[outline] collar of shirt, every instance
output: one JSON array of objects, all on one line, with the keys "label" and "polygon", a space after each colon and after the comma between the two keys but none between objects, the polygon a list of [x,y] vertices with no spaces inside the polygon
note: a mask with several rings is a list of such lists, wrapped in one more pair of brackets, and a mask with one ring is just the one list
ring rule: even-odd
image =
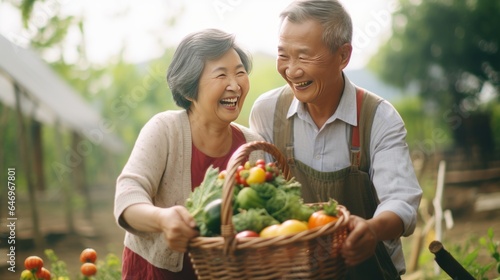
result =
[{"label": "collar of shirt", "polygon": [[[344,75],[345,83],[344,89],[339,105],[333,115],[329,118],[325,124],[326,125],[338,119],[353,126],[357,125],[356,102],[356,89],[354,85],[349,80],[346,75]],[[290,107],[287,114],[287,118],[289,118],[296,114],[298,117],[314,126],[314,124],[308,112],[303,104],[299,100],[294,97]]]}]

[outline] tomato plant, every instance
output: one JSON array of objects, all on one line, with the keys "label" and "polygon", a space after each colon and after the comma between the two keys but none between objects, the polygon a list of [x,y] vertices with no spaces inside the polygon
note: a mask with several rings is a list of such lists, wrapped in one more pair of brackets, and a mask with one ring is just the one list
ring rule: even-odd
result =
[{"label": "tomato plant", "polygon": [[84,263],[87,262],[95,263],[95,262],[97,258],[97,254],[95,250],[91,248],[87,248],[83,250],[80,255],[80,262]]},{"label": "tomato plant", "polygon": [[295,219],[291,219],[283,222],[280,226],[278,230],[278,235],[283,235],[292,234],[308,230],[308,227],[306,223]]},{"label": "tomato plant", "polygon": [[87,262],[82,264],[80,269],[82,274],[87,277],[95,275],[97,272],[97,268],[95,264]]},{"label": "tomato plant", "polygon": [[26,269],[27,269],[34,273],[38,272],[43,266],[43,261],[40,257],[36,256],[30,256],[26,258],[24,264]]}]

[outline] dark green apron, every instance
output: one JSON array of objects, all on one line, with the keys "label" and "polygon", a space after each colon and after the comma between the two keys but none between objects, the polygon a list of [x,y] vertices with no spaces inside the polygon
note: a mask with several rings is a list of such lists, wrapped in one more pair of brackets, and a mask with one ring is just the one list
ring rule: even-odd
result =
[{"label": "dark green apron", "polygon": [[[379,203],[375,188],[368,174],[370,162],[369,149],[372,120],[377,106],[383,99],[357,87],[357,111],[360,130],[352,129],[351,134],[352,143],[351,150],[351,166],[335,172],[320,172],[295,159],[294,155],[293,118],[286,120],[286,115],[293,99],[293,94],[287,85],[281,93],[277,103],[274,119],[274,143],[287,159],[291,173],[303,186],[302,193],[305,203],[324,202],[331,198],[335,199],[349,210],[351,214],[367,219],[372,218]],[[382,241],[377,244],[375,255],[359,265],[348,269],[346,278],[351,280],[358,279],[401,279]]]}]

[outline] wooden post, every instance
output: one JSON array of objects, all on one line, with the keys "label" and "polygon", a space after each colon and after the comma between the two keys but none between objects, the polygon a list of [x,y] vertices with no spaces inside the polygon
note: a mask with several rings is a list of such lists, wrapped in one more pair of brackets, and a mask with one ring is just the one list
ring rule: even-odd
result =
[{"label": "wooden post", "polygon": [[39,191],[43,191],[46,189],[45,182],[45,178],[43,170],[44,170],[43,142],[42,133],[42,124],[37,121],[33,121],[31,127],[32,140],[33,150],[33,155],[34,159],[33,162],[34,172],[37,184],[35,188]]},{"label": "wooden post", "polygon": [[36,194],[35,195],[36,190],[33,181],[32,177],[31,162],[28,151],[29,149],[27,141],[26,128],[23,120],[24,118],[22,113],[21,104],[21,90],[16,82],[14,83],[15,93],[16,107],[19,131],[20,152],[20,156],[26,176],[32,221],[33,231],[33,237],[34,243],[36,248],[41,248],[45,246],[44,238],[40,229],[40,227]]},{"label": "wooden post", "polygon": [[[85,202],[85,209],[84,214],[86,219],[91,220],[92,218],[92,201],[90,191],[86,177],[86,161],[85,159],[86,155],[82,155],[80,164],[74,168],[73,172],[74,176],[73,177],[75,181],[74,187],[75,185],[79,191],[83,193],[84,198]],[[72,151],[78,151],[78,145],[81,141],[85,141],[76,131],[72,131]]]},{"label": "wooden post", "polygon": [[[444,186],[444,182],[446,166],[446,162],[442,159],[439,164],[438,171],[437,185],[436,192],[433,202],[434,209],[435,215],[435,232],[437,241],[442,241],[442,226],[443,218],[442,199]],[[435,275],[439,275],[440,271],[440,268],[438,264],[435,264],[434,269]]]},{"label": "wooden post", "polygon": [[[62,189],[65,202],[65,216],[67,228],[69,234],[73,234],[76,232],[75,229],[73,215],[73,195],[72,186],[70,186],[66,179],[61,176],[59,181]],[[66,160],[62,151],[63,144],[61,140],[62,136],[60,130],[60,126],[58,121],[55,125],[56,134],[55,132],[56,144],[58,153],[58,157],[65,163],[69,164],[69,160]]]}]

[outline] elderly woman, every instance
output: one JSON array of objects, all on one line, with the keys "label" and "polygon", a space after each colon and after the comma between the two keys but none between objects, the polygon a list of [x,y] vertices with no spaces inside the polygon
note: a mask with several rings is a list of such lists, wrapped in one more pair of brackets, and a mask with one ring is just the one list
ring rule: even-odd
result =
[{"label": "elderly woman", "polygon": [[245,127],[234,123],[240,113],[249,89],[249,80],[248,76],[251,66],[250,58],[242,49],[235,44],[233,35],[214,29],[208,29],[187,36],[178,46],[168,70],[167,80],[176,104],[184,109],[161,112],[156,115],[142,128],[129,159],[117,180],[114,213],[119,225],[126,230],[123,258],[122,279],[197,279],[186,252],[189,240],[198,235],[194,220],[183,205],[191,191],[202,182],[206,170],[211,164],[221,170],[225,169],[231,155],[243,143],[263,139]]}]

